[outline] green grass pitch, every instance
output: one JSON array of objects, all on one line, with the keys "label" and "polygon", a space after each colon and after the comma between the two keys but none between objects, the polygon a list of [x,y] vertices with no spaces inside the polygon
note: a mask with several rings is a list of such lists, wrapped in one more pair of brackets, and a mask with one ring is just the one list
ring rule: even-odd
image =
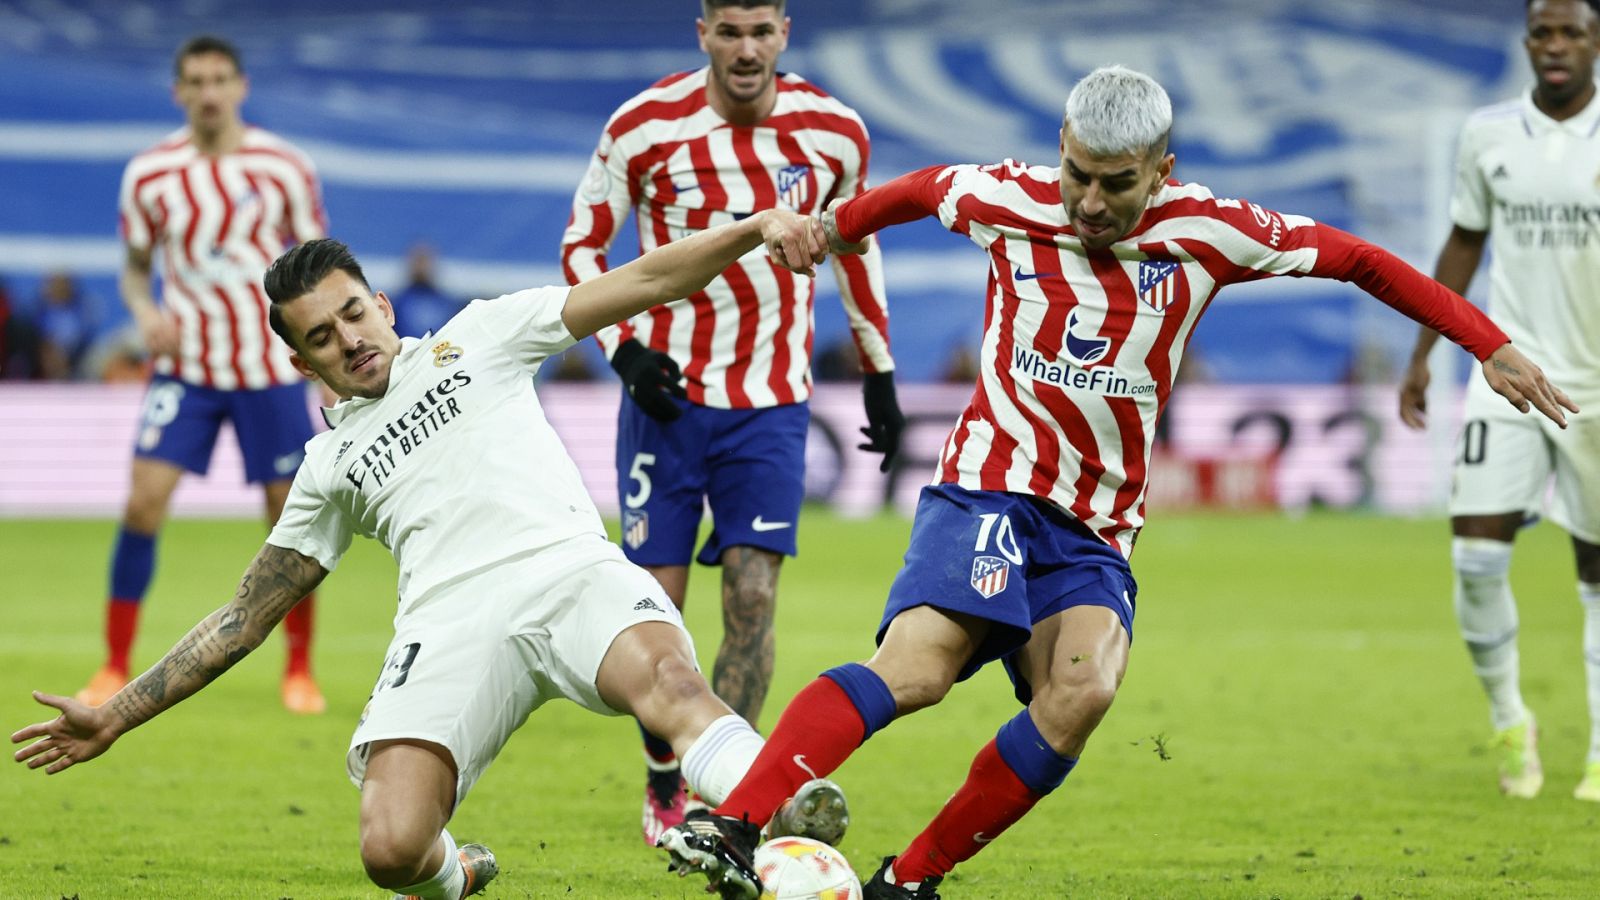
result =
[{"label": "green grass pitch", "polygon": [[[1141,591],[1132,663],[1120,697],[1065,786],[945,884],[948,898],[1137,897],[1576,897],[1595,893],[1596,806],[1572,800],[1588,732],[1571,553],[1563,534],[1547,524],[1523,534],[1512,575],[1521,602],[1524,690],[1543,723],[1547,792],[1531,803],[1501,800],[1485,748],[1487,716],[1450,614],[1446,524],[1330,514],[1296,520],[1275,516],[1157,517],[1134,558]],[[275,696],[283,650],[278,637],[208,690],[122,740],[107,756],[51,779],[13,764],[0,771],[0,898],[244,897],[377,897],[358,864],[356,792],[343,777],[342,756],[392,631],[394,568],[380,547],[361,541],[321,591],[315,660],[331,709],[307,720],[284,713]],[[633,725],[557,702],[534,714],[467,800],[451,826],[458,838],[491,843],[504,866],[489,898],[701,898],[702,881],[667,877],[663,860],[642,845],[636,827],[642,772]],[[112,524],[101,522],[0,521],[0,729],[7,733],[42,716],[27,690],[75,691],[99,661],[102,593]],[[994,666],[934,707],[880,733],[835,776],[851,795],[855,824],[843,847],[864,875],[907,842],[959,783],[974,753],[1016,709],[1003,674]],[[808,509],[799,558],[786,564],[780,594],[778,671],[764,726],[804,682],[826,667],[867,656],[885,590],[898,566],[909,524],[893,517],[850,522]],[[225,600],[263,534],[257,522],[174,522],[167,531],[135,661],[146,666],[199,617]],[[719,636],[715,572],[693,572],[689,615],[707,670]]]}]

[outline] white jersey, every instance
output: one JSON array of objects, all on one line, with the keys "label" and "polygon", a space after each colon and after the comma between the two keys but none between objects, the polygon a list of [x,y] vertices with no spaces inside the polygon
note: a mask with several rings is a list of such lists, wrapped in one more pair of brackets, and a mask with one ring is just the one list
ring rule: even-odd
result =
[{"label": "white jersey", "polygon": [[1528,357],[1536,361],[1551,380],[1585,408],[1600,403],[1600,133],[1600,101],[1592,100],[1580,114],[1564,121],[1555,121],[1535,107],[1530,90],[1522,98],[1475,111],[1463,128],[1451,209],[1452,222],[1463,229],[1489,232],[1492,255],[1489,315]]},{"label": "white jersey", "polygon": [[390,550],[399,566],[400,611],[405,613],[438,589],[506,561],[584,534],[606,538],[601,519],[581,482],[576,467],[542,412],[531,378],[545,358],[575,343],[560,316],[569,288],[547,287],[474,302],[426,340],[403,339],[384,397],[347,399],[325,412],[332,429],[312,439],[283,511],[267,542],[312,557],[331,572],[356,534],[374,538]]},{"label": "white jersey", "polygon": [[192,384],[223,389],[259,389],[302,381],[289,362],[289,349],[270,332],[262,280],[266,269],[289,244],[323,237],[327,228],[317,176],[310,160],[290,143],[262,129],[246,126],[239,149],[215,157],[199,153],[186,126],[132,159],[124,171],[119,200],[120,233],[128,248],[144,252],[161,249],[162,304],[178,322],[179,350],[176,356],[157,357],[154,370]]}]

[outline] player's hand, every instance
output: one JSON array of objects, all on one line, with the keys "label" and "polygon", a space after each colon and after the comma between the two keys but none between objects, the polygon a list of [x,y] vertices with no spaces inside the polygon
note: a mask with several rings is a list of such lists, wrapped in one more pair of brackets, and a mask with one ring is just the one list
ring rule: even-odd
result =
[{"label": "player's hand", "polygon": [[776,208],[761,212],[761,234],[770,256],[779,266],[808,277],[815,277],[815,265],[823,262],[826,256],[826,246],[818,223],[811,217]]},{"label": "player's hand", "polygon": [[648,416],[659,421],[668,422],[678,419],[682,414],[682,409],[673,399],[686,399],[687,393],[681,382],[681,372],[679,366],[669,355],[646,347],[636,340],[629,339],[618,346],[610,361],[612,366],[621,378],[629,395]]},{"label": "player's hand", "polygon": [[1399,392],[1399,412],[1402,422],[1410,428],[1420,430],[1426,426],[1426,393],[1431,377],[1427,360],[1425,359],[1413,360],[1406,370]]},{"label": "player's hand", "polygon": [[836,220],[837,208],[847,201],[843,198],[835,198],[819,219],[827,250],[836,254],[863,254],[869,249],[870,244],[868,238],[854,243],[846,242],[838,229]]},{"label": "player's hand", "polygon": [[160,308],[154,306],[136,307],[134,314],[134,319],[146,349],[154,356],[175,355],[179,350],[179,340],[176,322]]},{"label": "player's hand", "polygon": [[900,444],[900,436],[904,429],[906,421],[898,405],[892,372],[865,374],[863,385],[865,408],[869,425],[859,430],[867,439],[867,443],[859,444],[857,449],[884,454],[880,466],[880,472],[886,472],[891,468]]},{"label": "player's hand", "polygon": [[54,719],[25,727],[11,735],[11,743],[18,744],[38,738],[35,742],[14,752],[14,761],[25,762],[30,769],[46,767],[46,774],[56,774],[76,764],[86,762],[104,753],[118,737],[110,716],[102,707],[90,707],[71,698],[34,691],[33,696],[37,702],[60,710],[61,714]]},{"label": "player's hand", "polygon": [[1561,390],[1549,383],[1540,369],[1511,344],[1507,343],[1495,351],[1482,365],[1484,375],[1493,389],[1524,414],[1534,407],[1563,429],[1567,424],[1563,409],[1575,413],[1581,411]]}]

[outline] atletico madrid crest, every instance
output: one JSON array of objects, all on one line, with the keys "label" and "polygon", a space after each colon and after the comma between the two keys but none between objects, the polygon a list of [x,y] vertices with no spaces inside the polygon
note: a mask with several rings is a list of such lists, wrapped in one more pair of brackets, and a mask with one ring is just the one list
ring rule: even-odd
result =
[{"label": "atletico madrid crest", "polygon": [[637,550],[648,538],[648,513],[638,510],[626,510],[623,514],[623,541],[629,548]]},{"label": "atletico madrid crest", "polygon": [[779,200],[787,208],[798,212],[808,208],[811,201],[813,181],[811,165],[792,165],[784,168],[778,172],[777,181]]},{"label": "atletico madrid crest", "polygon": [[971,577],[971,586],[986,599],[990,598],[1004,590],[1007,584],[1010,565],[1008,561],[995,556],[979,556],[974,559]]},{"label": "atletico madrid crest", "polygon": [[1179,279],[1172,277],[1178,271],[1179,265],[1176,261],[1164,261],[1146,260],[1139,263],[1139,298],[1157,312],[1163,312],[1175,298],[1179,285]]}]

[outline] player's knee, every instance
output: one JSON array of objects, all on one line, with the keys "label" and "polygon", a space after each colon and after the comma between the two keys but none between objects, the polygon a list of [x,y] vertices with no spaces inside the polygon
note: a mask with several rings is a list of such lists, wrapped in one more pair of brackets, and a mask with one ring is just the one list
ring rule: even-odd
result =
[{"label": "player's knee", "polygon": [[935,672],[906,673],[896,678],[885,680],[895,701],[897,712],[902,715],[937,704],[943,700],[953,685],[953,680]]},{"label": "player's knee", "polygon": [[124,511],[123,522],[124,527],[131,531],[139,534],[152,535],[159,531],[165,516],[165,503],[155,498],[135,492],[129,495]]},{"label": "player's knee", "polygon": [[1085,735],[1096,726],[1113,704],[1118,690],[1115,674],[1091,669],[1074,672],[1070,677],[1054,678],[1036,691],[1036,701],[1031,707],[1037,717],[1043,720],[1039,724],[1042,731],[1049,735]]},{"label": "player's knee", "polygon": [[652,667],[652,681],[651,690],[660,702],[671,705],[693,701],[710,694],[710,689],[703,676],[686,657],[674,652],[658,656]]},{"label": "player's knee", "polygon": [[1478,537],[1454,537],[1451,544],[1453,568],[1464,579],[1503,579],[1509,571],[1512,553],[1512,544],[1504,541]]},{"label": "player's knee", "polygon": [[425,872],[428,855],[438,836],[420,837],[406,834],[404,830],[374,823],[363,826],[360,849],[363,865],[370,880],[379,887],[393,889],[418,883],[430,874]]}]

